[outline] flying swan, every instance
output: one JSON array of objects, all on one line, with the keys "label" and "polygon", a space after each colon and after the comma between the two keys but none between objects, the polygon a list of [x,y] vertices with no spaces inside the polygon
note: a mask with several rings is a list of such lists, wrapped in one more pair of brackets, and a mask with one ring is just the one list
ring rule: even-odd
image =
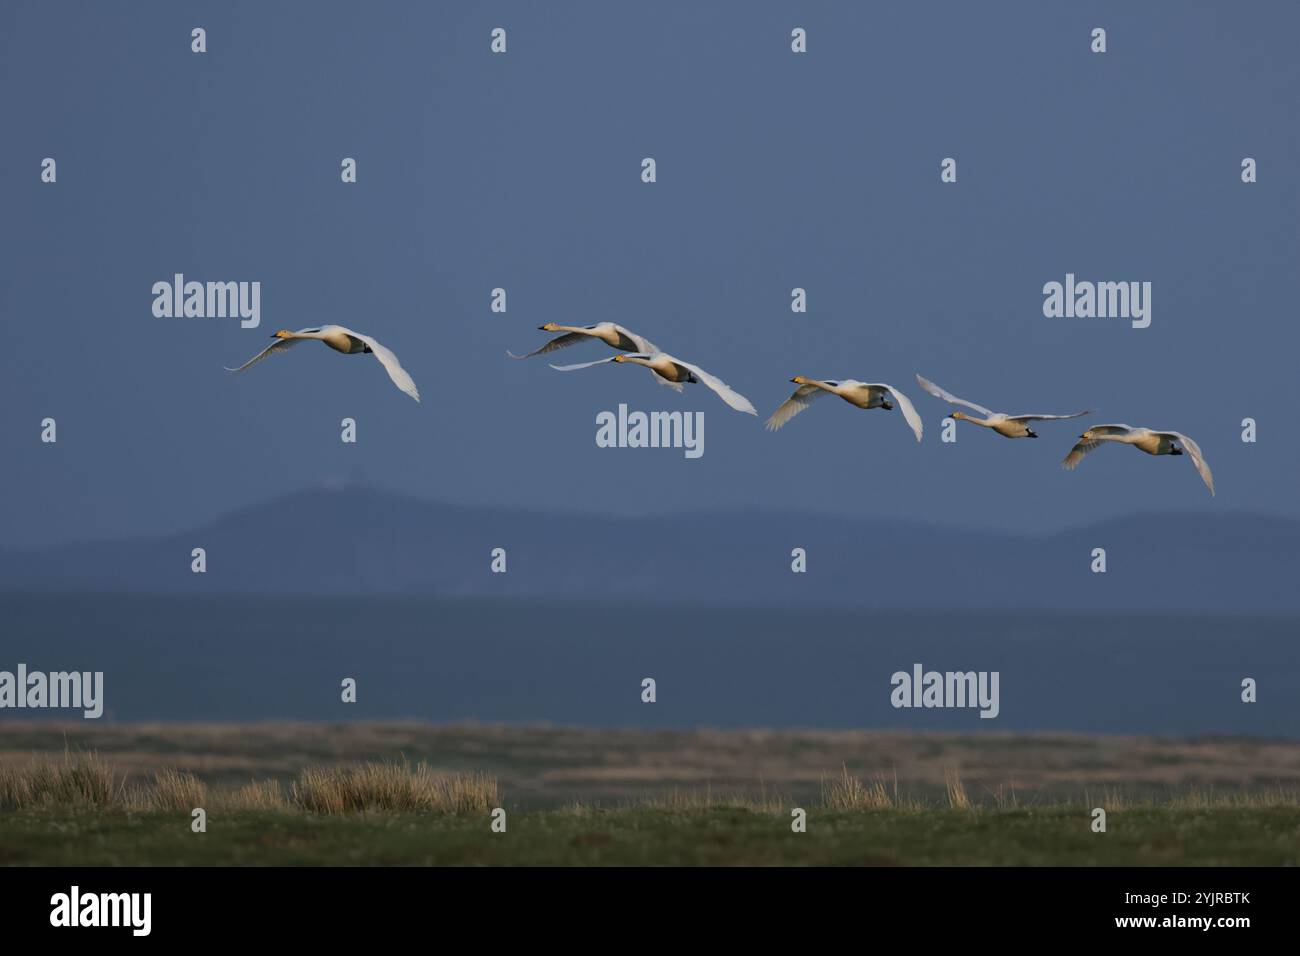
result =
[{"label": "flying swan", "polygon": [[680,389],[685,383],[703,383],[733,409],[753,415],[757,414],[749,400],[732,389],[719,379],[696,366],[662,352],[650,354],[621,354],[597,361],[565,366],[551,365],[553,369],[564,372],[577,370],[611,362],[620,364],[629,363],[647,367],[658,377]]},{"label": "flying swan", "polygon": [[1004,413],[996,413],[980,405],[958,398],[930,381],[917,374],[916,379],[923,389],[932,395],[952,404],[963,405],[983,414],[985,418],[981,419],[958,411],[954,412],[949,416],[955,420],[963,420],[992,429],[999,434],[1008,438],[1038,438],[1037,434],[1028,427],[1028,423],[1036,421],[1069,419],[1091,414],[1088,410],[1068,415],[1029,414],[1012,416]]},{"label": "flying swan", "polygon": [[401,366],[395,354],[371,337],[337,325],[329,325],[317,328],[309,328],[296,331],[284,330],[277,331],[272,337],[275,341],[239,368],[226,368],[231,372],[240,372],[259,362],[270,354],[283,351],[305,340],[318,340],[335,350],[345,354],[372,353],[381,363],[396,386],[418,402],[419,398],[418,389],[409,375]]},{"label": "flying swan", "polygon": [[[582,327],[567,326],[549,322],[537,328],[542,331],[563,333],[537,349],[524,355],[517,355],[507,350],[507,355],[513,359],[523,359],[552,352],[588,340],[599,340],[617,350],[645,355],[652,355],[660,352],[659,348],[642,336],[614,322],[604,322]],[[657,382],[680,392],[683,384],[661,377],[652,367],[651,373]]]},{"label": "flying swan", "polygon": [[854,406],[864,409],[879,408],[891,411],[894,406],[887,398],[894,397],[906,422],[913,432],[918,442],[922,440],[923,424],[909,399],[894,387],[881,383],[866,383],[854,380],[826,381],[813,380],[802,376],[796,376],[790,380],[800,386],[772,415],[765,424],[768,430],[775,431],[812,404],[815,399],[827,394],[837,395]]},{"label": "flying swan", "polygon": [[1109,424],[1095,426],[1085,431],[1062,463],[1063,469],[1073,470],[1085,456],[1105,442],[1115,442],[1132,445],[1149,455],[1181,455],[1184,448],[1213,497],[1215,492],[1212,472],[1199,447],[1190,437],[1174,431],[1158,431],[1145,428],[1134,428],[1125,424]]}]

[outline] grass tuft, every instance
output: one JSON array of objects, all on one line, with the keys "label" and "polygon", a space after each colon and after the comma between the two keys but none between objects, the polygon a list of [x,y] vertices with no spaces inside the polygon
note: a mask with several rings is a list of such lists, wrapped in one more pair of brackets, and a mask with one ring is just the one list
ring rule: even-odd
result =
[{"label": "grass tuft", "polygon": [[893,809],[897,803],[897,780],[892,795],[883,781],[878,779],[869,784],[865,784],[847,771],[847,766],[842,766],[841,776],[827,782],[823,777],[822,788],[822,804],[829,809],[855,811]]},{"label": "grass tuft", "polygon": [[156,772],[152,788],[144,794],[149,808],[161,811],[181,811],[189,814],[193,809],[206,806],[207,794],[207,785],[189,772],[167,769]]},{"label": "grass tuft", "polygon": [[945,787],[947,792],[949,806],[954,809],[968,810],[972,807],[963,782],[957,769],[953,767],[947,767],[944,772]]},{"label": "grass tuft", "polygon": [[122,802],[124,786],[117,778],[111,767],[94,752],[76,753],[65,751],[62,761],[37,760],[24,767],[0,766],[0,809],[12,810],[36,807],[67,806],[109,807]]},{"label": "grass tuft", "polygon": [[488,812],[500,803],[495,778],[479,773],[438,774],[425,763],[402,762],[370,762],[344,767],[321,767],[304,769],[291,787],[290,803],[301,809],[327,815],[369,811],[418,812],[448,814]]}]

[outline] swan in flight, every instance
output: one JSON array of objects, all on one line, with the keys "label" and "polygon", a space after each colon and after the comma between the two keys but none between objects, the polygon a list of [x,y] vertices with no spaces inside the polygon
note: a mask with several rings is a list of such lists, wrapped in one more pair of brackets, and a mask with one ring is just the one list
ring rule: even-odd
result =
[{"label": "swan in flight", "polygon": [[958,398],[930,381],[917,374],[917,381],[925,391],[936,397],[953,404],[963,405],[985,415],[982,419],[956,411],[949,416],[955,420],[963,420],[992,429],[999,434],[1008,438],[1038,438],[1037,434],[1029,428],[1029,423],[1037,421],[1070,419],[1092,414],[1087,410],[1068,415],[1031,414],[1014,416],[1003,413],[996,413],[980,405]]},{"label": "swan in flight", "polygon": [[317,340],[337,351],[345,354],[372,353],[381,363],[396,386],[418,402],[419,396],[417,387],[407,372],[403,369],[394,353],[371,337],[337,325],[328,325],[317,328],[309,328],[296,331],[280,330],[273,335],[274,342],[238,368],[226,368],[231,372],[240,372],[259,362],[273,353],[281,352],[306,340]]},{"label": "swan in flight", "polygon": [[827,394],[837,395],[854,406],[864,409],[879,408],[891,411],[894,407],[888,397],[894,398],[906,422],[912,430],[918,442],[922,441],[923,423],[909,399],[898,390],[886,384],[860,382],[855,380],[827,381],[814,380],[801,376],[796,376],[790,380],[799,386],[788,400],[779,406],[766,423],[766,429],[773,431],[779,429],[792,418],[810,406],[814,399]]},{"label": "swan in flight", "polygon": [[1064,469],[1073,470],[1085,456],[1105,442],[1115,442],[1132,445],[1150,455],[1181,455],[1186,450],[1193,464],[1212,495],[1215,494],[1213,475],[1198,445],[1190,437],[1174,431],[1158,431],[1145,428],[1134,428],[1125,424],[1108,424],[1095,426],[1085,431],[1061,464]]},{"label": "swan in flight", "polygon": [[567,372],[612,362],[619,364],[629,363],[647,367],[659,378],[679,389],[686,383],[703,383],[733,409],[753,415],[757,414],[749,400],[732,389],[719,379],[696,366],[662,352],[650,354],[619,354],[605,359],[579,364],[563,366],[551,365],[553,369]]},{"label": "swan in flight", "polygon": [[[542,331],[563,333],[537,349],[524,355],[517,355],[507,350],[507,355],[513,359],[523,359],[552,352],[587,340],[599,340],[617,350],[645,355],[655,355],[661,350],[646,338],[614,322],[603,322],[583,327],[566,326],[551,322],[538,327]],[[662,377],[652,367],[651,372],[656,381],[680,392],[683,384]]]}]

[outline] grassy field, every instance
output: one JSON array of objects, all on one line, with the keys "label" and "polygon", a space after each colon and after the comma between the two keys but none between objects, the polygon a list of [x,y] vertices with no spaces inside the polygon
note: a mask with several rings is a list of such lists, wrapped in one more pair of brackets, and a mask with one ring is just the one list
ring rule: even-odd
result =
[{"label": "grassy field", "polygon": [[1111,814],[1107,834],[1093,834],[1082,806],[1016,810],[837,811],[810,809],[807,833],[791,833],[789,816],[732,806],[706,808],[636,808],[533,811],[509,814],[506,833],[492,833],[487,816],[439,816],[389,812],[331,816],[269,811],[245,811],[209,817],[208,833],[192,834],[188,814],[66,808],[10,812],[0,815],[0,863],[7,865],[439,865],[1125,865],[1294,865],[1300,862],[1300,807],[1204,808],[1141,807]]},{"label": "grassy field", "polygon": [[[1273,741],[1034,736],[897,735],[864,733],[660,732],[409,725],[102,726],[6,725],[0,728],[0,865],[357,865],[361,864],[684,865],[1300,865],[1300,744]],[[1092,809],[1106,809],[1106,833],[1092,832]],[[791,811],[806,810],[806,832],[793,832]],[[206,812],[206,833],[190,828],[195,807]],[[506,832],[492,831],[495,809],[505,810]]]}]

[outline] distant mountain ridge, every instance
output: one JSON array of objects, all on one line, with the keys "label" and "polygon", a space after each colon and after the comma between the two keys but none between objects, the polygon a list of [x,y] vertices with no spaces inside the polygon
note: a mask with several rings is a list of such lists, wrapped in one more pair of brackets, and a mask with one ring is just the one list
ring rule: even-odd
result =
[{"label": "distant mountain ridge", "polygon": [[[627,602],[652,615],[655,602],[730,604],[792,603],[851,607],[1015,610],[1190,611],[1249,614],[1300,614],[1300,521],[1252,514],[1160,514],[1128,516],[1043,536],[943,528],[907,521],[790,513],[720,512],[664,517],[622,517],[451,506],[366,488],[307,490],[232,513],[190,531],[143,539],[87,543],[40,550],[0,550],[0,591],[145,594],[392,595]],[[206,550],[207,573],[191,573],[191,550]],[[505,548],[507,573],[491,573],[491,552]],[[1091,573],[1093,548],[1106,549],[1106,573]],[[807,552],[807,573],[791,572],[794,548]]]}]

